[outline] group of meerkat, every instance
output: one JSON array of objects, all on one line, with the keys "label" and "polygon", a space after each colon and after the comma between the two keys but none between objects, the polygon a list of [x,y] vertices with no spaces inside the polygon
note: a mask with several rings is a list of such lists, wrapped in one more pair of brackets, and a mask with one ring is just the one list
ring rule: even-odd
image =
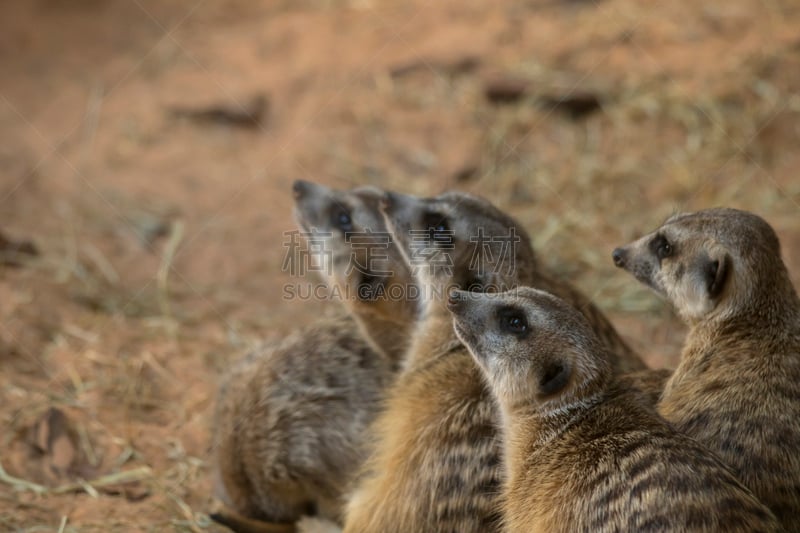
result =
[{"label": "group of meerkat", "polygon": [[[299,227],[323,240],[320,256],[328,285],[348,295],[339,316],[326,317],[238,361],[222,381],[213,422],[215,519],[239,532],[454,533],[553,531],[800,531],[800,301],[789,277],[775,232],[762,218],[743,211],[719,208],[672,216],[654,232],[613,251],[613,262],[666,298],[690,328],[676,370],[649,369],[589,299],[539,265],[524,227],[485,200],[459,191],[423,198],[365,187],[342,191],[299,180],[293,188]],[[368,259],[369,247],[353,247],[353,235],[389,235],[382,253]]]}]

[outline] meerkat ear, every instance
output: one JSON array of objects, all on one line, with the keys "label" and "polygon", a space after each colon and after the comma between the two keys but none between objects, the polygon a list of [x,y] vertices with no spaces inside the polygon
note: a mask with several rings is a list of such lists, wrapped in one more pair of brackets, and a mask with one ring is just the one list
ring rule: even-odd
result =
[{"label": "meerkat ear", "polygon": [[705,267],[705,271],[708,295],[711,299],[717,298],[721,293],[725,286],[730,268],[731,259],[727,253],[721,252],[714,257],[710,257]]},{"label": "meerkat ear", "polygon": [[547,361],[542,368],[539,378],[539,392],[541,396],[549,396],[562,390],[568,383],[571,373],[570,365],[564,360]]},{"label": "meerkat ear", "polygon": [[685,282],[675,286],[670,296],[679,312],[686,320],[695,320],[704,316],[716,306],[715,300],[720,296],[723,290],[731,268],[731,260],[725,250],[718,250],[700,251],[690,264],[689,270],[690,274]]}]

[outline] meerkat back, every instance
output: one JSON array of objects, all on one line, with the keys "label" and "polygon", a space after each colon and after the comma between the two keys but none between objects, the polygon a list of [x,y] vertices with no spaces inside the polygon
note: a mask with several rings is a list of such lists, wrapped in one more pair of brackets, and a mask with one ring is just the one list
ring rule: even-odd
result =
[{"label": "meerkat back", "polygon": [[614,251],[614,262],[667,298],[690,327],[677,370],[667,384],[658,408],[667,420],[720,455],[742,481],[775,513],[788,531],[800,531],[800,347],[800,302],[781,257],[780,245],[773,229],[759,216],[732,209],[711,209],[669,218],[658,230]]},{"label": "meerkat back", "polygon": [[505,530],[510,532],[551,531],[778,531],[777,520],[712,452],[670,426],[637,393],[614,377],[607,351],[582,315],[564,301],[544,291],[523,287],[506,293],[474,295],[455,291],[448,304],[455,318],[455,328],[483,372],[498,403],[502,421],[507,478],[503,497]]},{"label": "meerkat back", "polygon": [[221,485],[216,492],[231,509],[244,516],[277,523],[292,523],[303,515],[320,513],[333,518],[338,518],[341,496],[351,475],[361,462],[363,454],[363,435],[368,424],[379,408],[383,393],[393,376],[388,365],[362,337],[354,321],[346,316],[331,316],[290,334],[277,344],[255,351],[236,364],[223,382],[218,400],[213,431],[217,473]]},{"label": "meerkat back", "polygon": [[373,188],[341,192],[306,182],[297,182],[294,188],[297,205],[296,215],[301,228],[323,243],[316,243],[322,255],[316,259],[352,317],[341,314],[322,319],[247,357],[232,368],[220,391],[214,426],[214,444],[217,467],[217,496],[236,513],[272,522],[293,523],[303,514],[318,514],[339,521],[343,493],[366,454],[365,430],[379,410],[386,390],[396,374],[415,308],[402,300],[383,297],[381,290],[410,283],[405,267],[391,246],[380,247],[378,256],[368,257],[370,249],[353,245],[352,235],[380,236],[384,224],[376,205],[381,193]]}]

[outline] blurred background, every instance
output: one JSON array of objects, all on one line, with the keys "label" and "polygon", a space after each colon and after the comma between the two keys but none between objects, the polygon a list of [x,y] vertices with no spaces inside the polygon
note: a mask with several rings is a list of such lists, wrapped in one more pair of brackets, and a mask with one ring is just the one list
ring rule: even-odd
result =
[{"label": "blurred background", "polygon": [[483,195],[518,218],[531,232],[543,263],[575,282],[607,312],[627,339],[657,367],[674,365],[685,330],[661,301],[610,263],[611,249],[653,228],[673,212],[722,205],[756,211],[776,228],[795,281],[800,279],[800,4],[787,0],[690,1],[600,0],[391,1],[369,0],[71,0],[0,1],[0,424],[0,529],[16,531],[222,531],[207,520],[210,485],[208,463],[209,415],[220,373],[248,347],[318,315],[319,303],[282,300],[282,286],[294,280],[281,270],[286,231],[293,231],[291,181],[300,178],[339,187],[370,184],[428,196],[453,187]]}]

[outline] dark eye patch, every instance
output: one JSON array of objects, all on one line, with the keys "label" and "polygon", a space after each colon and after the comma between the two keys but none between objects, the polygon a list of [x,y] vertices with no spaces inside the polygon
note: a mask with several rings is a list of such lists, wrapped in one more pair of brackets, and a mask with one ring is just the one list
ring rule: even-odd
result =
[{"label": "dark eye patch", "polygon": [[671,243],[667,240],[665,236],[661,234],[657,234],[649,243],[649,250],[660,260],[669,257],[674,253],[674,248]]},{"label": "dark eye patch", "polygon": [[525,313],[521,309],[511,306],[506,306],[500,308],[497,312],[497,318],[501,331],[511,334],[521,339],[527,336],[530,330]]},{"label": "dark eye patch", "polygon": [[443,243],[450,242],[451,238],[451,233],[446,215],[436,212],[426,212],[423,218],[423,224],[427,231],[431,243]]},{"label": "dark eye patch", "polygon": [[337,204],[331,209],[331,222],[332,226],[344,232],[351,232],[354,230],[350,210],[344,206]]},{"label": "dark eye patch", "polygon": [[540,380],[540,393],[545,396],[553,394],[564,388],[568,383],[570,374],[569,367],[565,364],[561,362],[553,362],[544,367]]}]

